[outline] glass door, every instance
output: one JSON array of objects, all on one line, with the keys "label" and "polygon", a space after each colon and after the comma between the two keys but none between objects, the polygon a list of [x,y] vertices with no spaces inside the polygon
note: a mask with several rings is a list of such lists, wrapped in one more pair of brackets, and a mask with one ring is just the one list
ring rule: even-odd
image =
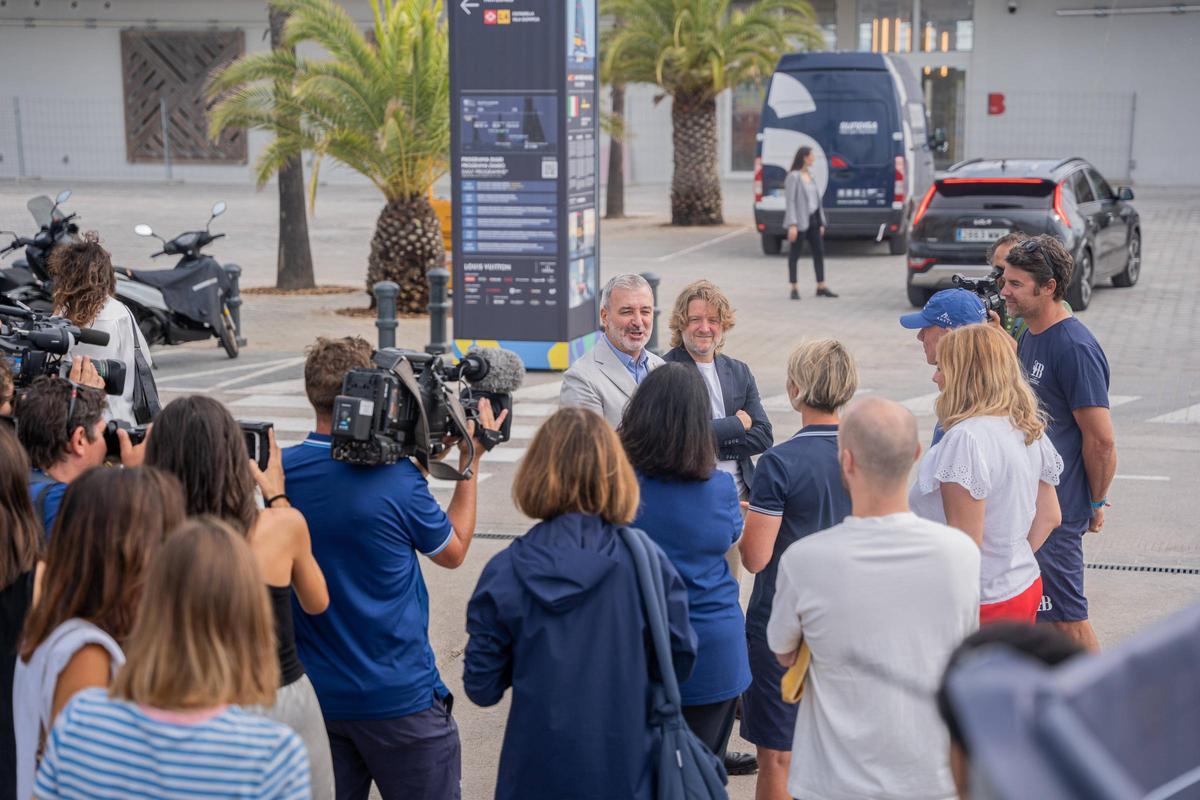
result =
[{"label": "glass door", "polygon": [[932,138],[943,143],[933,151],[935,169],[942,170],[962,159],[965,149],[966,69],[946,66],[934,67],[926,66],[921,69],[921,77],[926,107],[930,116],[929,131]]}]

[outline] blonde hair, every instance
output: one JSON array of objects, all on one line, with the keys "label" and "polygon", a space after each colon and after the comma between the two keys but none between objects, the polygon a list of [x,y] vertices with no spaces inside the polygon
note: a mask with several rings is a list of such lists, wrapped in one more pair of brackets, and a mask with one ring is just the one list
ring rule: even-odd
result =
[{"label": "blonde hair", "polygon": [[127,659],[110,688],[111,696],[163,709],[202,708],[225,704],[273,704],[280,677],[273,622],[265,583],[247,543],[225,523],[214,517],[198,517],[186,522],[170,535],[152,565],[138,616],[125,651]]},{"label": "blonde hair", "polygon": [[539,429],[520,464],[514,481],[513,498],[519,509],[529,517],[545,520],[567,513],[575,512],[598,516],[610,524],[621,525],[630,523],[636,515],[640,496],[636,477],[616,434],[602,417],[587,409],[568,407],[556,411]]},{"label": "blonde hair", "polygon": [[858,383],[855,361],[844,345],[834,339],[821,339],[802,343],[790,354],[787,371],[788,382],[798,390],[796,401],[814,409],[833,413],[847,404],[856,392]]},{"label": "blonde hair", "polygon": [[965,419],[978,416],[1007,416],[1014,426],[1024,433],[1026,446],[1031,444],[1043,435],[1046,425],[1045,417],[1039,408],[1037,398],[1025,377],[1008,335],[987,324],[975,324],[952,330],[942,337],[937,348],[937,364],[944,378],[944,389],[937,399],[935,409],[945,431]]},{"label": "blonde hair", "polygon": [[[693,300],[700,299],[711,305],[716,309],[719,322],[724,333],[736,325],[736,314],[727,296],[712,282],[703,279],[694,282],[685,287],[677,298],[668,325],[671,334],[671,347],[675,348],[682,345],[682,331],[688,326],[688,307]],[[723,337],[716,347],[716,352],[719,352],[724,343]]]}]

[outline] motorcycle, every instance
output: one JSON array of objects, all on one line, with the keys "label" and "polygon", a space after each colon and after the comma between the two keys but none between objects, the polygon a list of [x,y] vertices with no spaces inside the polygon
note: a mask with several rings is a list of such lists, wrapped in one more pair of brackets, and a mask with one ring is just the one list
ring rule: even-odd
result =
[{"label": "motorcycle", "polygon": [[225,235],[210,233],[211,222],[226,211],[225,202],[217,202],[212,208],[205,230],[184,232],[168,241],[158,236],[148,224],[135,225],[134,232],[140,236],[157,238],[163,247],[150,256],[179,255],[180,259],[173,269],[157,270],[140,270],[117,267],[117,297],[130,308],[149,344],[176,344],[216,337],[230,359],[239,355],[239,343],[227,301],[231,288],[231,282],[224,268],[212,257],[201,252],[204,247]]},{"label": "motorcycle", "polygon": [[27,206],[40,230],[31,237],[23,237],[11,231],[0,231],[14,237],[9,245],[0,250],[0,258],[20,248],[25,247],[25,258],[16,260],[9,266],[0,270],[0,292],[7,303],[22,303],[37,313],[49,314],[53,312],[51,281],[47,265],[47,258],[52,248],[59,244],[78,240],[77,214],[64,215],[59,208],[71,197],[71,189],[65,189],[52,201],[44,195],[28,200]]}]

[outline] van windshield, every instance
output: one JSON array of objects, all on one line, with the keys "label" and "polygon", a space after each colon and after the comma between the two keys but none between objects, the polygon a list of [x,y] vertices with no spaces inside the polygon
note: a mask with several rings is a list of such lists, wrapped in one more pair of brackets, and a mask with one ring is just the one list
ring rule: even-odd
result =
[{"label": "van windshield", "polygon": [[953,182],[941,181],[937,182],[937,190],[931,200],[930,209],[996,210],[1007,209],[1045,209],[1050,207],[1054,184],[1047,181],[1025,182],[974,181],[967,179],[957,179]]}]

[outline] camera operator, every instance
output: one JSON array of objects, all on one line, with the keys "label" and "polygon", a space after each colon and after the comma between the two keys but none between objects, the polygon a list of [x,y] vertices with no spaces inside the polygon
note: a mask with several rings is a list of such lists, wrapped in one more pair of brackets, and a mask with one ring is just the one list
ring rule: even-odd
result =
[{"label": "camera operator", "polygon": [[[948,331],[967,325],[986,322],[988,318],[983,302],[972,292],[966,289],[955,288],[942,290],[934,294],[920,311],[902,315],[899,320],[902,327],[917,330],[917,340],[922,343],[927,363],[936,367],[937,360],[936,356],[938,344]],[[939,421],[935,426],[931,446],[938,444],[944,434]]]},{"label": "camera operator", "polygon": [[[482,447],[469,460],[465,441],[459,444],[459,470],[472,467],[472,478],[457,483],[447,512],[440,509],[418,467],[408,458],[391,465],[357,466],[331,458],[332,408],[349,370],[372,368],[370,345],[361,338],[319,339],[308,349],[305,370],[306,393],[316,415],[315,431],[301,444],[282,451],[290,503],[304,514],[311,532],[313,551],[326,576],[331,604],[321,617],[295,613],[295,636],[299,654],[317,692],[329,736],[338,797],[365,797],[373,780],[384,798],[441,800],[460,797],[461,750],[457,726],[451,714],[453,698],[439,677],[428,636],[428,596],[416,555],[423,554],[440,567],[454,569],[464,562],[475,529],[477,476]],[[506,413],[495,419],[488,403],[480,404],[479,422],[486,429],[498,428]]]},{"label": "camera operator", "polygon": [[111,418],[135,423],[134,390],[139,377],[135,356],[139,348],[146,361],[150,362],[148,345],[131,311],[115,297],[116,277],[109,253],[101,246],[95,232],[87,232],[82,242],[57,246],[50,255],[46,264],[53,278],[53,301],[56,312],[81,328],[91,328],[109,334],[109,345],[75,344],[70,353],[77,360],[79,356],[115,359],[125,364],[126,380],[122,394],[109,396],[107,402]]},{"label": "camera operator", "polygon": [[[18,437],[29,456],[32,467],[30,482],[31,498],[48,536],[68,484],[88,470],[104,463],[107,448],[104,436],[106,396],[101,389],[57,377],[39,376],[19,395],[15,403]],[[141,464],[145,444],[134,446],[125,430],[118,430],[117,435],[121,444],[121,463],[127,467]],[[86,359],[77,358],[72,367],[72,377],[76,378],[87,373]],[[91,380],[100,381],[92,366]]]}]

